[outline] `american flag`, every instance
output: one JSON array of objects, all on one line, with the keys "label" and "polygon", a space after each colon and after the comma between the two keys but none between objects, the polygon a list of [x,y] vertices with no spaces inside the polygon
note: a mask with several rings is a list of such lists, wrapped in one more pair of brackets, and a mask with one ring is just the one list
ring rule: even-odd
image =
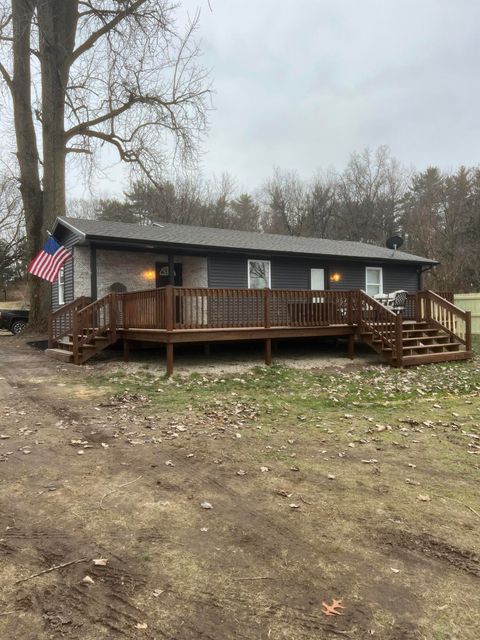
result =
[{"label": "american flag", "polygon": [[42,249],[36,257],[30,262],[28,269],[29,273],[52,283],[55,281],[61,268],[66,261],[71,257],[71,253],[61,245],[51,235]]}]

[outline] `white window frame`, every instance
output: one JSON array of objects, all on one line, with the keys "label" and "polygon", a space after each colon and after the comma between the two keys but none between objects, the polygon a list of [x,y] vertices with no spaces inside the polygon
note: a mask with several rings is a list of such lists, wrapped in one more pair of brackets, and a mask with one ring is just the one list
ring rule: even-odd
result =
[{"label": "white window frame", "polygon": [[[372,297],[379,294],[383,293],[383,267],[366,267],[365,272],[365,292]],[[370,294],[368,290],[369,284],[377,286],[377,283],[369,283],[368,278],[369,271],[374,271],[379,272],[379,283],[378,281],[379,291],[375,294]]]},{"label": "white window frame", "polygon": [[65,270],[62,266],[59,272],[57,281],[58,291],[58,302],[59,306],[65,305]]},{"label": "white window frame", "polygon": [[267,264],[268,264],[268,286],[264,288],[271,288],[271,261],[267,260],[259,259],[248,259],[247,265],[248,285],[248,289],[251,289],[250,264],[253,262],[261,262]]}]

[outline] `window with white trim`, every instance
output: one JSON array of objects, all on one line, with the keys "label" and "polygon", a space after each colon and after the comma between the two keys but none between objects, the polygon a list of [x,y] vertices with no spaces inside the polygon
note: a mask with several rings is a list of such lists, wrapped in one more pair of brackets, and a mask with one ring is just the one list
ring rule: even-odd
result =
[{"label": "window with white trim", "polygon": [[376,267],[366,267],[365,290],[368,295],[372,297],[379,294],[383,293],[383,269]]},{"label": "window with white trim", "polygon": [[271,268],[270,261],[264,260],[248,260],[248,289],[262,289],[271,287]]},{"label": "window with white trim", "polygon": [[62,267],[59,272],[58,277],[57,284],[58,282],[58,304],[60,305],[64,305],[65,303],[65,272],[64,267]]}]

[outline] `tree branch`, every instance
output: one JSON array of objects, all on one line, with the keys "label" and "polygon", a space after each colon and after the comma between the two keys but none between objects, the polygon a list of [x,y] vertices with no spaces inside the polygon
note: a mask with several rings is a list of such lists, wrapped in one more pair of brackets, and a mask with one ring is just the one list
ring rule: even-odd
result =
[{"label": "tree branch", "polygon": [[0,64],[0,74],[1,74],[11,93],[13,94],[14,87],[13,86],[13,81],[7,70],[1,62]]},{"label": "tree branch", "polygon": [[73,52],[69,62],[71,64],[92,47],[100,38],[108,33],[118,25],[125,18],[135,13],[135,11],[148,1],[146,0],[135,0],[131,5],[122,11],[121,11],[111,20],[102,27],[93,33],[80,45]]}]

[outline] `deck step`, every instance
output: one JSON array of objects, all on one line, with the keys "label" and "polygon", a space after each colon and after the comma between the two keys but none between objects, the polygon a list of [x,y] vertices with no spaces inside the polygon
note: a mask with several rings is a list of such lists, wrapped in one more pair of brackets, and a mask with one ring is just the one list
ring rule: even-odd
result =
[{"label": "deck step", "polygon": [[408,351],[412,350],[419,351],[424,351],[430,349],[448,349],[453,347],[458,348],[460,347],[460,343],[456,342],[451,342],[449,343],[442,343],[423,345],[415,345],[403,346],[403,351]]},{"label": "deck step", "polygon": [[403,344],[408,343],[421,342],[441,340],[450,340],[450,337],[446,334],[441,334],[439,335],[432,335],[409,337],[403,337]]},{"label": "deck step", "polygon": [[50,348],[45,350],[46,355],[52,358],[66,362],[73,362],[73,354],[65,349]]},{"label": "deck step", "polygon": [[443,332],[439,329],[437,328],[433,328],[411,329],[406,329],[404,328],[402,333],[404,334],[402,335],[407,335],[414,334],[409,337],[413,337],[416,335],[434,335]]},{"label": "deck step", "polygon": [[412,355],[403,357],[402,362],[403,366],[408,366],[426,364],[452,361],[467,360],[473,358],[473,352],[471,351],[461,350],[463,351],[455,351]]}]

